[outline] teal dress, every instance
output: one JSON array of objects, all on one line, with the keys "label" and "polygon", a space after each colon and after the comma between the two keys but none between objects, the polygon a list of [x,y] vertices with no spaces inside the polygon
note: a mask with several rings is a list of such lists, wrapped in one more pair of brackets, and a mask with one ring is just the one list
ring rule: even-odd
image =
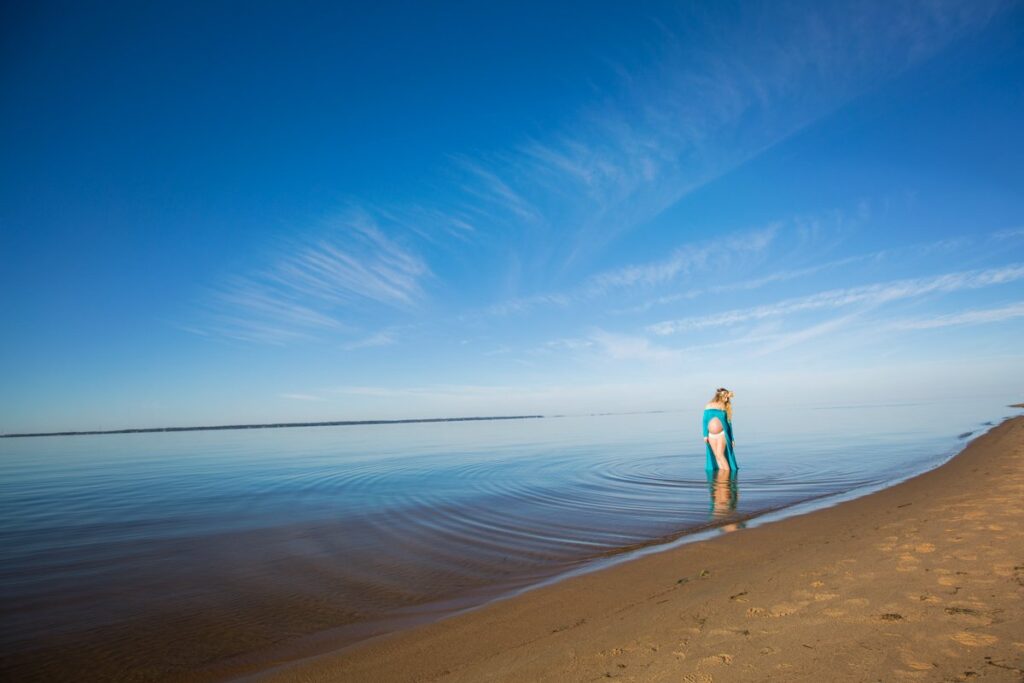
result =
[{"label": "teal dress", "polygon": [[[734,438],[733,434],[731,421],[729,420],[725,411],[720,409],[705,409],[703,415],[703,437],[709,437],[709,423],[712,419],[717,417],[724,426],[726,437],[726,455],[728,463],[732,471],[739,470],[736,464],[732,442]],[[710,444],[706,443],[706,470],[710,472],[718,469],[717,462],[715,458]]]}]

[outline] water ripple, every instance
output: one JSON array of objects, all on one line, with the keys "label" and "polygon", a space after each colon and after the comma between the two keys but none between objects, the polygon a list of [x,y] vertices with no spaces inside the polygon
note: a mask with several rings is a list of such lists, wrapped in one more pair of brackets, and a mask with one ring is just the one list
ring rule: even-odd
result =
[{"label": "water ripple", "polygon": [[897,433],[871,432],[848,410],[830,412],[836,424],[815,434],[751,427],[751,438],[739,453],[741,469],[737,476],[712,478],[704,473],[703,442],[680,431],[677,415],[615,416],[493,424],[447,424],[246,432],[155,434],[7,441],[0,452],[0,541],[5,549],[0,586],[7,614],[0,632],[4,652],[59,656],[39,643],[73,643],[119,662],[155,656],[144,643],[165,642],[173,658],[230,630],[237,641],[256,643],[268,630],[296,635],[352,627],[352,637],[366,637],[368,627],[449,605],[466,605],[607,555],[793,504],[886,481],[937,463],[959,445],[951,424],[973,427],[983,416],[935,418]]}]

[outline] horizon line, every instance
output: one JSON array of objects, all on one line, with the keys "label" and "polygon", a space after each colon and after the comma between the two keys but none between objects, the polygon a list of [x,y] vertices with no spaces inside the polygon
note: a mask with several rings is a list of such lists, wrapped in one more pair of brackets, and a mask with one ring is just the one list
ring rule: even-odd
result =
[{"label": "horizon line", "polygon": [[230,430],[334,426],[349,426],[387,424],[425,423],[474,421],[532,419],[543,419],[546,415],[511,415],[507,416],[479,416],[436,418],[422,418],[326,421],[306,422],[291,422],[197,426],[160,427],[142,428],[127,428],[107,430],[91,430],[0,434],[0,438],[18,438],[56,436],[96,435],[111,434]]}]

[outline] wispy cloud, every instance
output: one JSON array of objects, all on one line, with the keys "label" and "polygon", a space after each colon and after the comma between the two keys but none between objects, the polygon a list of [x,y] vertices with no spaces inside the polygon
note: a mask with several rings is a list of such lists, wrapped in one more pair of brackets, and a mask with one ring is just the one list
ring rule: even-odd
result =
[{"label": "wispy cloud", "polygon": [[[649,44],[599,78],[600,97],[539,135],[517,137],[486,151],[451,153],[445,176],[427,180],[438,200],[419,200],[345,212],[318,238],[282,246],[283,255],[268,267],[227,280],[212,291],[203,322],[191,321],[188,327],[217,336],[281,344],[301,339],[318,339],[367,328],[354,317],[373,306],[411,312],[426,299],[425,285],[434,275],[412,243],[432,248],[447,240],[490,267],[523,268],[520,277],[504,279],[509,298],[490,307],[488,313],[504,315],[541,306],[562,306],[615,291],[661,287],[707,267],[715,244],[683,245],[664,258],[593,272],[594,258],[620,236],[652,220],[689,193],[741,165],[859,95],[933,55],[958,38],[982,28],[1003,5],[999,0],[951,1],[942,3],[914,2],[897,6],[882,1],[833,6],[796,2],[747,7],[725,19],[719,12],[685,11],[672,26],[652,21]],[[774,241],[777,225],[736,240],[727,251],[758,254]],[[824,265],[784,271],[724,287],[754,287],[815,272]],[[643,309],[695,295],[677,291],[646,303]],[[768,19],[780,30],[766,36],[762,28]],[[530,282],[533,289],[520,295],[517,282]],[[801,228],[811,234],[816,228],[812,220]],[[358,339],[346,348],[362,348]],[[375,345],[386,339],[367,337]]]},{"label": "wispy cloud", "polygon": [[278,396],[285,399],[303,401],[322,401],[327,400],[322,397],[310,394],[300,393],[283,393]]},{"label": "wispy cloud", "polygon": [[330,303],[336,303],[366,300],[393,306],[408,306],[422,297],[421,280],[431,272],[420,257],[384,234],[370,215],[359,211],[354,211],[330,225],[328,236],[298,247],[295,253],[282,260],[265,275],[265,279],[286,292]]},{"label": "wispy cloud", "polygon": [[525,391],[523,387],[455,384],[439,384],[415,387],[397,387],[352,385],[334,387],[328,390],[331,394],[391,399],[408,398],[446,399],[501,398],[510,394],[521,393]]},{"label": "wispy cloud", "polygon": [[397,343],[397,336],[395,332],[391,331],[382,331],[342,345],[343,350],[354,350],[387,346]]},{"label": "wispy cloud", "polygon": [[406,207],[394,207],[371,206],[366,209],[368,214],[376,217],[386,224],[388,232],[409,233],[432,245],[444,245],[452,240],[457,245],[461,245],[473,239],[477,229],[473,217],[457,210],[442,210],[436,207],[420,205],[413,205]]},{"label": "wispy cloud", "polygon": [[581,383],[575,382],[565,385],[553,383],[484,384],[434,384],[418,386],[337,386],[327,391],[342,400],[346,397],[353,397],[360,400],[382,399],[389,404],[406,406],[420,414],[441,413],[449,416],[456,415],[507,414],[510,410],[519,413],[536,413],[540,410],[564,410],[570,406],[608,405],[606,397],[633,394],[638,391],[653,392],[650,384]]},{"label": "wispy cloud", "polygon": [[[402,310],[412,310],[424,299],[423,281],[432,275],[423,259],[410,248],[386,236],[369,213],[353,209],[319,229],[316,236],[282,243],[271,265],[247,274],[230,276],[221,284],[210,289],[201,322],[190,326],[208,334],[246,341],[279,344],[333,335],[353,329],[350,319],[356,311],[382,306]],[[383,337],[376,337],[374,343],[386,343]]]},{"label": "wispy cloud", "polygon": [[956,313],[895,322],[889,327],[899,330],[920,330],[946,327],[995,323],[1017,318],[1024,317],[1024,301],[1013,304],[995,308],[972,310]]},{"label": "wispy cloud", "polygon": [[527,221],[537,221],[540,217],[539,211],[517,191],[513,190],[508,181],[501,177],[500,171],[486,167],[482,163],[463,156],[454,156],[457,166],[469,173],[471,178],[461,185],[461,189],[468,195],[484,202],[499,212],[509,213]]},{"label": "wispy cloud", "polygon": [[574,297],[570,294],[563,294],[554,293],[550,294],[541,294],[528,297],[515,298],[492,305],[485,309],[487,313],[498,316],[524,312],[540,306],[553,306],[564,307],[569,305]]},{"label": "wispy cloud", "polygon": [[577,338],[561,338],[546,342],[540,350],[543,351],[557,350],[578,351],[593,348],[595,342],[589,339]]},{"label": "wispy cloud", "polygon": [[1000,241],[1021,239],[1024,238],[1024,228],[1013,228],[1011,229],[1006,229],[998,231],[992,235],[993,239]]},{"label": "wispy cloud", "polygon": [[750,355],[755,356],[766,355],[815,339],[835,333],[847,327],[863,315],[860,310],[852,313],[820,322],[797,330],[777,335],[767,343],[761,345]]},{"label": "wispy cloud", "polygon": [[760,277],[750,278],[703,288],[691,289],[684,292],[661,296],[638,305],[612,311],[616,314],[632,314],[645,312],[657,306],[698,298],[703,296],[758,289],[774,283],[790,281],[856,264],[876,263],[896,258],[901,254],[912,252],[919,255],[943,248],[947,248],[955,242],[961,248],[969,246],[972,242],[967,238],[954,239],[903,248],[888,249],[826,261],[812,266],[779,270]]},{"label": "wispy cloud", "polygon": [[1013,265],[999,268],[946,274],[934,277],[910,279],[843,289],[836,289],[761,306],[729,310],[721,313],[664,321],[648,326],[647,330],[658,335],[664,335],[789,315],[808,311],[839,308],[854,305],[878,305],[898,300],[922,296],[934,293],[946,293],[967,289],[975,289],[1024,279],[1024,266]]},{"label": "wispy cloud", "polygon": [[667,348],[653,343],[645,337],[636,335],[629,335],[597,330],[590,335],[589,339],[609,358],[615,360],[636,360],[661,363],[678,360],[682,357],[678,350]]},{"label": "wispy cloud", "polygon": [[[614,289],[658,286],[707,265],[709,247],[683,247],[661,260],[609,269],[587,278],[593,259],[618,237],[652,220],[689,193],[746,162],[842,104],[938,52],[952,41],[985,25],[1003,4],[997,0],[953,1],[941,3],[862,3],[834,6],[796,2],[746,7],[725,21],[718,12],[685,11],[673,25],[651,21],[651,40],[633,62],[615,63],[602,81],[601,97],[545,133],[472,154],[451,153],[447,177],[428,180],[442,198],[430,205],[421,201],[346,212],[322,239],[284,246],[285,256],[259,273],[248,273],[217,288],[208,306],[215,311],[205,325],[189,325],[221,336],[277,343],[318,337],[352,323],[353,309],[375,304],[409,311],[425,298],[424,283],[432,274],[425,261],[399,234],[436,246],[444,240],[476,250],[473,258],[504,259],[523,271],[507,289],[512,296],[490,308],[491,313],[506,314],[543,305],[564,306],[574,299],[598,296]],[[551,292],[518,294],[515,282],[555,283]],[[756,251],[774,238],[770,229],[733,248]],[[558,286],[565,275],[585,283],[573,289]],[[765,36],[763,26],[768,19],[781,30]]]},{"label": "wispy cloud", "polygon": [[575,302],[590,300],[617,290],[645,289],[670,284],[677,279],[708,269],[711,264],[711,256],[715,256],[715,267],[724,267],[735,259],[764,252],[774,240],[778,231],[778,224],[773,223],[765,227],[731,234],[717,239],[684,244],[675,248],[668,257],[645,262],[634,263],[599,272],[585,279],[582,284],[562,292],[540,294],[512,299],[495,304],[485,309],[488,314],[501,315],[525,312],[540,306],[566,307]]},{"label": "wispy cloud", "polygon": [[864,257],[851,257],[835,260],[804,268],[777,271],[761,277],[742,280],[735,282],[703,288],[697,288],[678,293],[661,296],[632,307],[610,311],[615,314],[632,314],[645,312],[657,306],[698,298],[702,296],[744,290],[754,290],[774,283],[792,280],[864,260]]},{"label": "wispy cloud", "polygon": [[698,269],[706,269],[713,253],[720,259],[719,266],[724,265],[721,260],[728,260],[731,255],[764,251],[775,237],[778,225],[771,225],[766,228],[724,238],[678,248],[666,259],[640,264],[630,265],[601,273],[591,277],[584,291],[592,295],[603,293],[610,289],[665,284],[684,274],[688,274]]},{"label": "wispy cloud", "polygon": [[[654,218],[689,193],[751,159],[855,97],[927,59],[957,39],[984,26],[1004,4],[998,1],[966,2],[915,2],[896,5],[885,2],[830,5],[796,2],[748,5],[730,17],[729,31],[724,31],[716,12],[688,12],[675,27],[652,22],[652,42],[640,68],[625,62],[613,66],[619,81],[603,93],[604,97],[556,132],[542,139],[531,139],[513,148],[458,161],[472,176],[463,188],[473,209],[491,217],[488,222],[506,231],[517,219],[559,227],[557,240],[544,246],[563,268],[600,252],[612,240]],[[780,29],[766,36],[763,26],[769,22]],[[551,269],[550,259],[541,258],[537,267]]]}]

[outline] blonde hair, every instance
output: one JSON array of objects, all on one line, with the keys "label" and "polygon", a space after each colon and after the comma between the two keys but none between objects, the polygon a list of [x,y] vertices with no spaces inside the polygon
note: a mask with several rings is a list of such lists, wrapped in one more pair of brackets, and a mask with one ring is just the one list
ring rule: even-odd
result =
[{"label": "blonde hair", "polygon": [[731,399],[734,395],[733,392],[725,388],[719,387],[716,391],[710,402],[714,403],[716,402],[724,404],[727,418],[731,423],[732,420],[732,408]]}]

